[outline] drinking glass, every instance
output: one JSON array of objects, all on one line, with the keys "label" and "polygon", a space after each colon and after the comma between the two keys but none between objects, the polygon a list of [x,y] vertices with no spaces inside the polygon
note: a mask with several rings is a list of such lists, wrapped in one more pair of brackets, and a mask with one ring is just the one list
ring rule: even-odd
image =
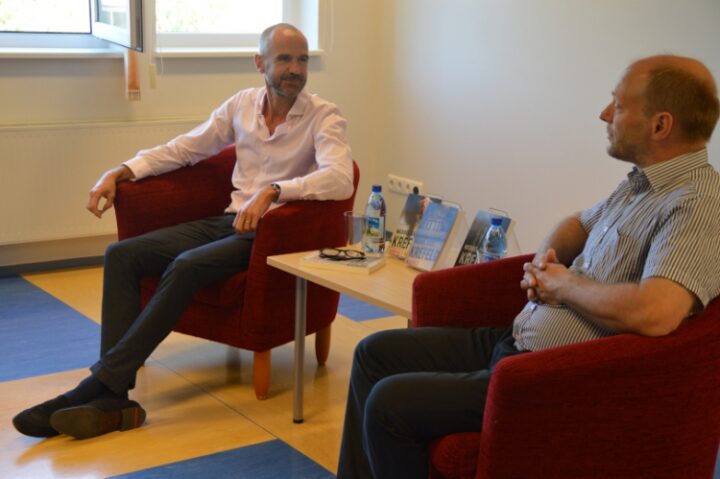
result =
[{"label": "drinking glass", "polygon": [[345,236],[345,244],[346,248],[362,251],[362,239],[366,224],[366,216],[354,214],[353,210],[344,212]]}]

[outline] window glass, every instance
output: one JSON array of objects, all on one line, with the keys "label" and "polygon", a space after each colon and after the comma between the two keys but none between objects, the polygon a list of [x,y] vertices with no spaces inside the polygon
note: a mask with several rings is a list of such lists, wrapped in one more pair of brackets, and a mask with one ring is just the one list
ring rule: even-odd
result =
[{"label": "window glass", "polygon": [[9,32],[78,33],[90,33],[90,5],[88,0],[0,0],[0,31]]},{"label": "window glass", "polygon": [[130,28],[130,21],[129,2],[126,0],[100,0],[98,4],[97,16],[96,20],[105,24],[111,25],[119,28],[126,29]]},{"label": "window glass", "polygon": [[194,33],[217,34],[236,34],[259,33],[268,26],[283,21],[283,0],[207,0],[200,2],[196,0],[156,0],[156,27],[158,33]]},{"label": "window glass", "polygon": [[93,18],[92,31],[94,36],[138,51],[143,51],[143,29],[142,4],[141,0],[93,0]]}]

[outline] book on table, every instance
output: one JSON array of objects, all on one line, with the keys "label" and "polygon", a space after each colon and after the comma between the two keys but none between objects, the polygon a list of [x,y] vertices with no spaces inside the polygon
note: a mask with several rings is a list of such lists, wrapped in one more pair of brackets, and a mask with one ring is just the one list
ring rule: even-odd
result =
[{"label": "book on table", "polygon": [[478,210],[474,218],[463,243],[455,263],[455,266],[475,263],[478,251],[481,247],[484,238],[493,217],[499,217],[503,218],[502,227],[508,239],[508,254],[518,254],[512,241],[516,242],[514,234],[514,227],[515,223],[506,212],[490,208],[489,210]]},{"label": "book on table", "polygon": [[402,259],[406,258],[412,245],[415,231],[429,202],[442,202],[439,198],[416,194],[408,194],[396,228],[392,236],[387,249],[387,254]]},{"label": "book on table", "polygon": [[316,268],[362,274],[369,274],[384,266],[385,262],[384,256],[376,257],[368,257],[352,259],[346,259],[340,260],[322,257],[319,251],[316,251],[300,258],[300,264],[304,266],[308,266]]},{"label": "book on table", "polygon": [[440,203],[430,202],[425,211],[415,232],[413,242],[406,260],[406,265],[422,271],[436,270],[454,266],[457,257],[467,232],[467,226],[464,212],[459,205],[446,202]]}]

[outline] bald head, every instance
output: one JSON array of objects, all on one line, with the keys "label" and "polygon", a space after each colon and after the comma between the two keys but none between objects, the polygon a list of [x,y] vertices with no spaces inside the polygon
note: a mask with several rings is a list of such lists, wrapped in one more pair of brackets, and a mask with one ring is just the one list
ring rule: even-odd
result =
[{"label": "bald head", "polygon": [[628,68],[626,76],[637,74],[645,77],[644,108],[645,114],[649,116],[662,112],[667,112],[671,114],[683,137],[690,142],[709,141],[720,114],[720,107],[716,83],[709,69],[699,61],[691,58],[671,55],[658,55],[637,61]]},{"label": "bald head", "polygon": [[707,82],[716,94],[716,88],[713,76],[707,67],[699,61],[693,58],[667,54],[648,57],[641,59],[631,64],[628,70],[635,70],[649,72],[660,69],[675,69],[686,72],[695,77],[700,81]]},{"label": "bald head", "polygon": [[273,25],[267,28],[261,33],[259,41],[259,53],[261,56],[266,58],[270,52],[275,34],[296,36],[301,37],[307,46],[307,41],[303,33],[299,29],[292,25],[287,23],[278,23],[280,24]]}]

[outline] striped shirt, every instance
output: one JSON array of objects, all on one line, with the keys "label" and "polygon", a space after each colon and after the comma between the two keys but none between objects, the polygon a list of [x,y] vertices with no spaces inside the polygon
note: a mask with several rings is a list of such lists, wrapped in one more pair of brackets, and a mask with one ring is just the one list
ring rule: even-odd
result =
[{"label": "striped shirt", "polygon": [[[678,283],[694,294],[704,306],[720,293],[720,174],[708,163],[707,150],[704,149],[641,169],[635,167],[609,197],[580,214],[580,220],[588,235],[584,248],[569,269],[600,283],[638,283],[647,278],[662,277]],[[616,334],[567,307],[529,302],[514,320],[513,333],[518,349],[534,351],[585,341]]]}]

